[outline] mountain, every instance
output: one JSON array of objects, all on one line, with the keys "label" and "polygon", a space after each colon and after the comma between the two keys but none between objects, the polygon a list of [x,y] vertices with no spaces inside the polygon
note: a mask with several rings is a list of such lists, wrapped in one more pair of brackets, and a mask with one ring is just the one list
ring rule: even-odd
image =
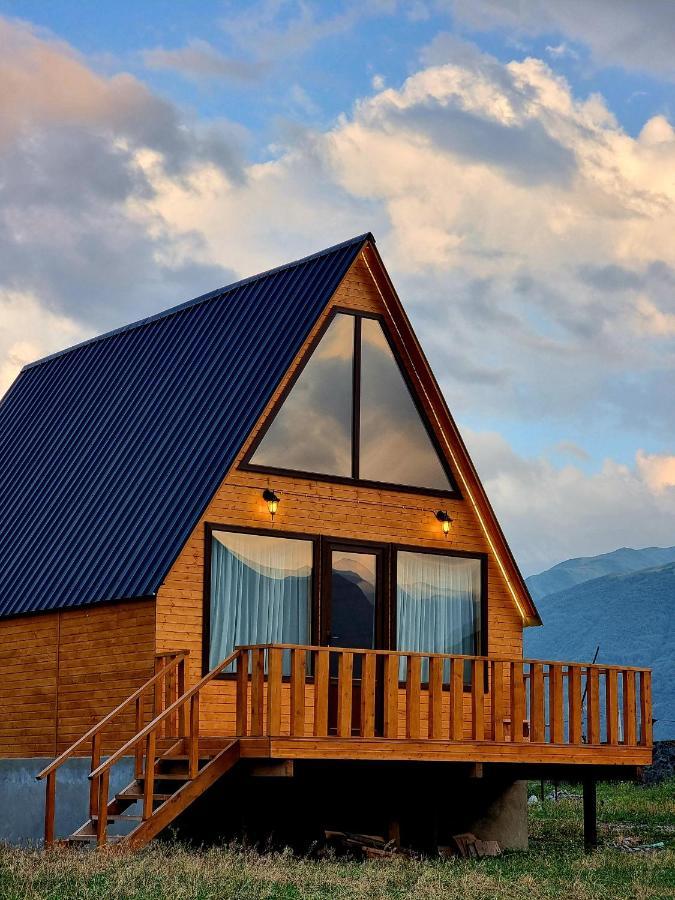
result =
[{"label": "mountain", "polygon": [[641,549],[623,548],[593,557],[584,557],[567,560],[541,573],[528,577],[526,583],[535,602],[548,595],[572,587],[577,584],[607,575],[628,573],[644,569],[656,567],[675,561],[675,547],[661,548],[655,546]]},{"label": "mountain", "polygon": [[[598,659],[600,663],[648,666],[653,669],[653,703],[655,723],[654,734],[658,740],[675,738],[675,561],[659,566],[621,574],[606,574],[546,595],[536,602],[545,625],[525,630],[525,657],[591,662],[597,645],[600,649]],[[618,556],[620,566],[626,550],[594,558],[568,561],[572,563],[591,563],[596,559],[604,566],[606,558]],[[667,552],[658,548],[649,548],[649,552]],[[585,565],[585,572],[594,570],[592,565]],[[577,576],[583,568],[571,568]],[[631,553],[643,553],[647,551],[627,551]]]}]

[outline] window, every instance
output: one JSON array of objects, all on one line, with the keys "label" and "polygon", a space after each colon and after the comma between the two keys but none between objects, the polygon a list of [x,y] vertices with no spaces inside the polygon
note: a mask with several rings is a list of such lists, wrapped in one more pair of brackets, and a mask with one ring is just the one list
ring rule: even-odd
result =
[{"label": "window", "polygon": [[435,445],[433,436],[417,406],[379,320],[366,316],[337,312],[246,463],[255,468],[362,481],[370,484],[403,486],[435,492],[454,493],[456,488]]},{"label": "window", "polygon": [[303,472],[349,477],[352,470],[351,438],[353,413],[352,398],[354,331],[354,317],[345,315],[336,315],[282,405],[252,457],[251,464],[264,467],[280,467]]},{"label": "window", "polygon": [[387,482],[450,491],[452,487],[432,443],[379,322],[375,320],[364,318],[361,325],[361,369],[359,478],[372,481],[382,480],[382,473],[387,472]]},{"label": "window", "polygon": [[420,552],[397,551],[397,650],[445,653],[463,655],[479,655],[481,650],[482,560],[477,558]]},{"label": "window", "polygon": [[313,546],[311,541],[223,531],[212,531],[211,569],[209,669],[214,667],[233,652],[235,646],[259,643],[309,643],[309,613],[311,597]]}]

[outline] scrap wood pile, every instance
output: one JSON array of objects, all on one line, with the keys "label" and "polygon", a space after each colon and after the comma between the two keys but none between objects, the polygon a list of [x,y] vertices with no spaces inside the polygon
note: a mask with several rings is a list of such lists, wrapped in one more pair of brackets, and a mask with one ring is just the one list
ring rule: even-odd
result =
[{"label": "scrap wood pile", "polygon": [[[415,854],[411,850],[398,846],[395,840],[386,841],[384,837],[379,836],[327,830],[325,836],[327,843],[336,850],[361,856],[367,859],[377,859],[401,857],[412,858]],[[453,835],[451,845],[438,847],[438,853],[443,859],[455,856],[468,859],[475,859],[501,855],[501,847],[497,841],[484,841],[469,833]]]}]

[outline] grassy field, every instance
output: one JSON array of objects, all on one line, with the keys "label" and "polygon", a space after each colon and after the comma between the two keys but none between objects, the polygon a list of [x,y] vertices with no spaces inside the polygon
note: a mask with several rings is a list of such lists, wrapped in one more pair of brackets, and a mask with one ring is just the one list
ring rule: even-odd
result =
[{"label": "grassy field", "polygon": [[[601,849],[588,856],[581,851],[581,800],[574,788],[568,789],[572,796],[531,806],[531,850],[478,861],[402,860],[360,862],[341,859],[294,858],[290,853],[257,853],[236,848],[216,848],[199,852],[174,844],[158,844],[137,855],[55,851],[48,854],[0,847],[0,900],[27,898],[58,900],[89,900],[93,898],[160,900],[228,900],[290,900],[294,898],[404,898],[495,900],[539,900],[543,898],[578,898],[582,900],[601,898],[675,898],[675,780],[657,786],[647,788],[628,785],[600,786],[598,790]],[[664,841],[667,847],[658,853],[624,852],[614,845],[630,837],[644,843]],[[531,786],[531,793],[539,793],[539,784]]]}]

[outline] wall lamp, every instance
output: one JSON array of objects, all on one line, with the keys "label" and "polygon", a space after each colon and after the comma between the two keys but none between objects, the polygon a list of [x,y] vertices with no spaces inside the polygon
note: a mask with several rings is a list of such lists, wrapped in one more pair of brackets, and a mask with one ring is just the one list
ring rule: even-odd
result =
[{"label": "wall lamp", "polygon": [[272,520],[272,525],[274,522],[274,518],[278,508],[279,498],[273,490],[267,488],[263,491],[262,496],[266,503]]},{"label": "wall lamp", "polygon": [[435,513],[435,517],[441,524],[442,530],[445,537],[447,538],[452,520],[452,519],[446,510],[439,510]]}]

